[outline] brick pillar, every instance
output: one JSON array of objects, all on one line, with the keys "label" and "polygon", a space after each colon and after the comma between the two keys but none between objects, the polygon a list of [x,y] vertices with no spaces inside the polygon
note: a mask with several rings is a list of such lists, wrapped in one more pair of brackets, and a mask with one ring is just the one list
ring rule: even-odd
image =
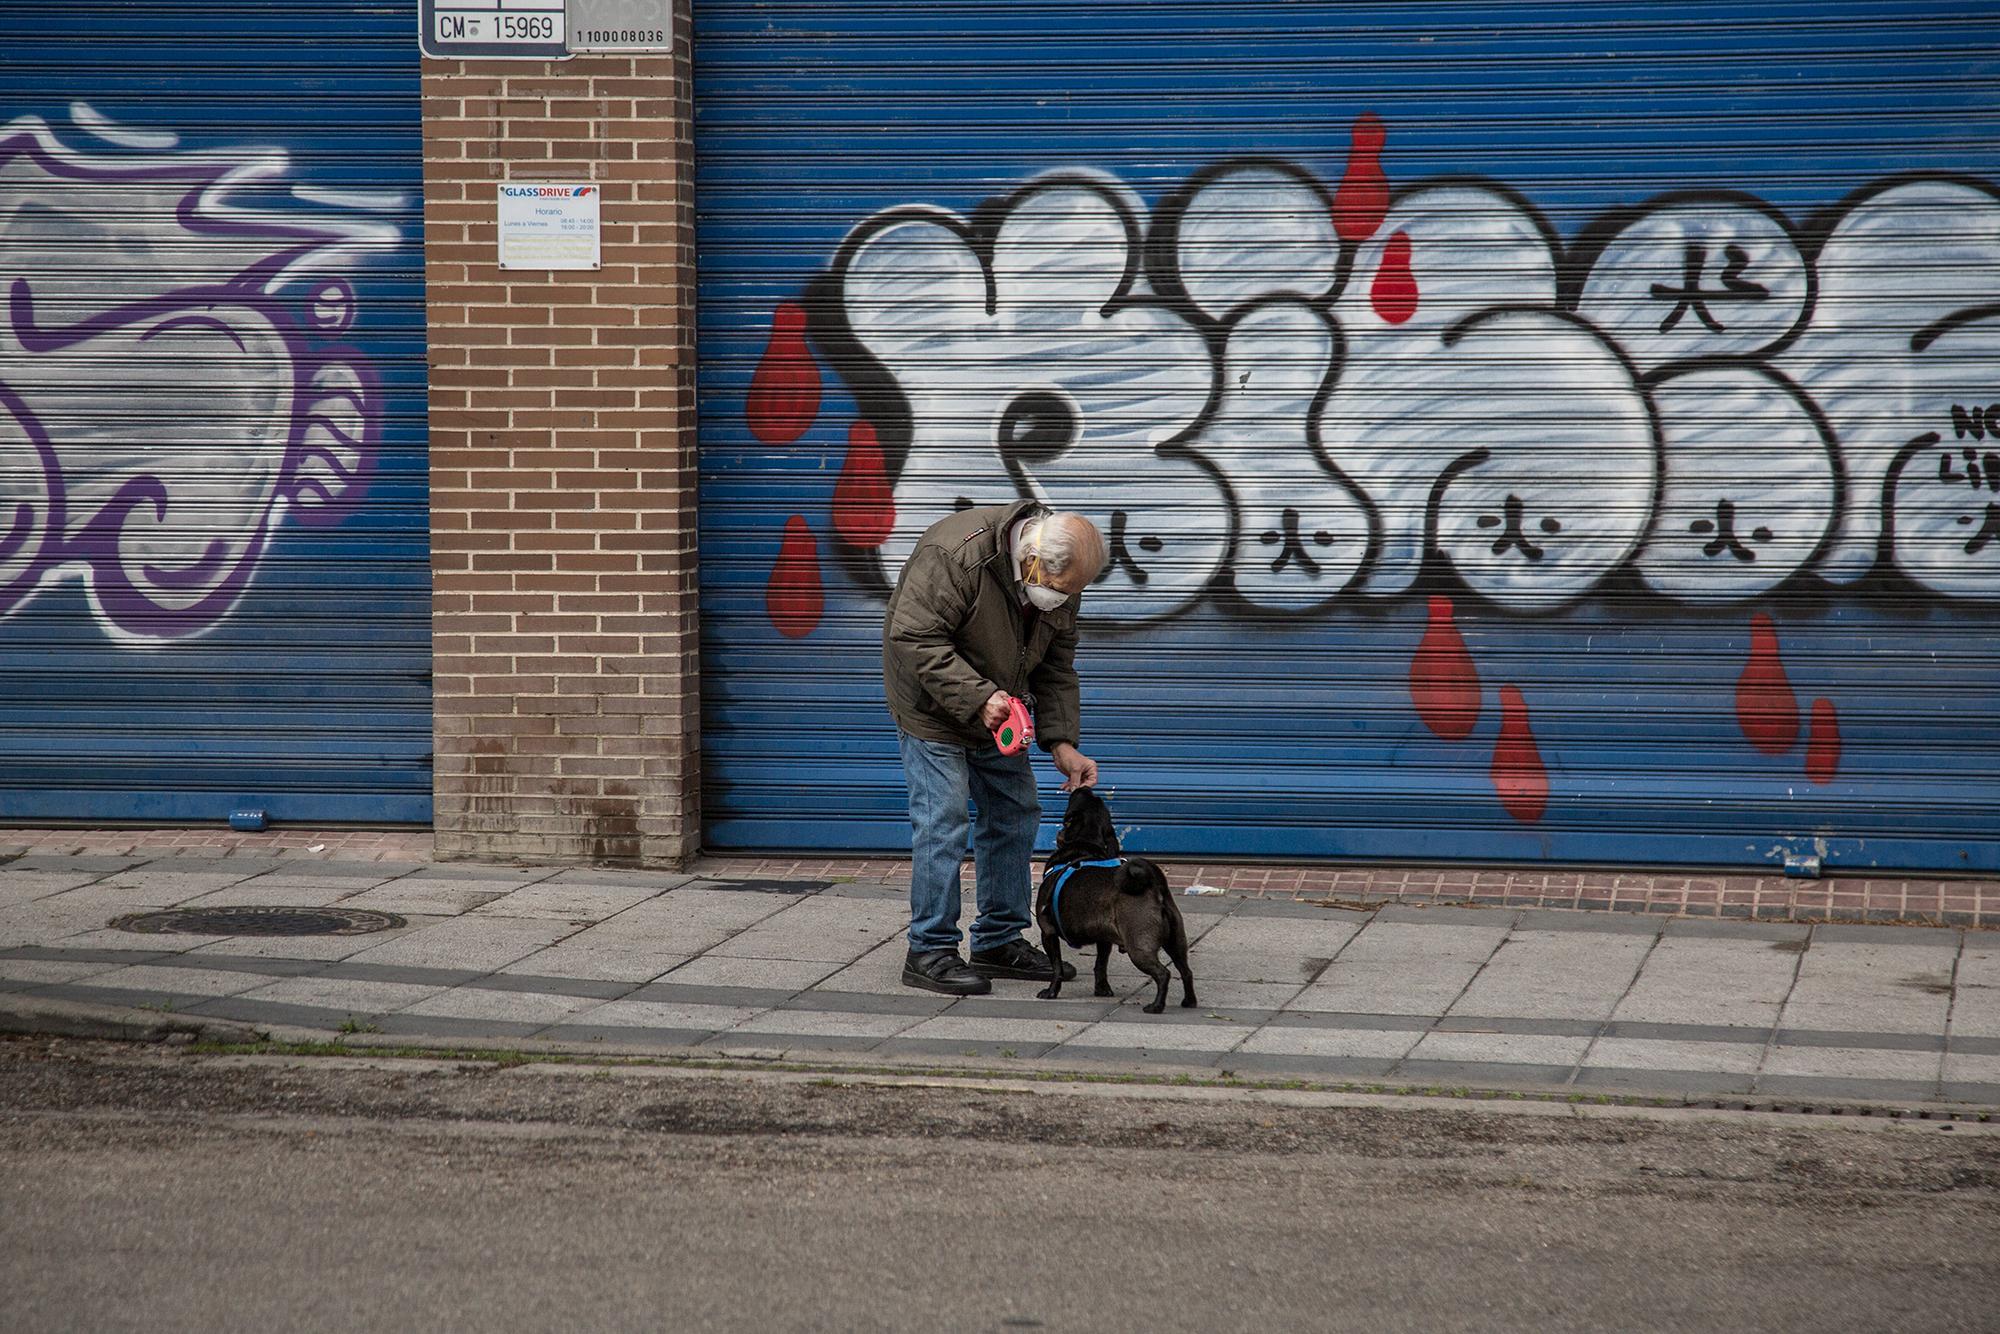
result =
[{"label": "brick pillar", "polygon": [[[425,61],[422,82],[431,461],[436,845],[440,857],[683,863],[699,848],[699,750],[691,106],[684,6],[674,56],[579,56],[563,62]],[[603,267],[593,272],[501,271],[497,255],[497,183],[509,179],[600,183]]]}]

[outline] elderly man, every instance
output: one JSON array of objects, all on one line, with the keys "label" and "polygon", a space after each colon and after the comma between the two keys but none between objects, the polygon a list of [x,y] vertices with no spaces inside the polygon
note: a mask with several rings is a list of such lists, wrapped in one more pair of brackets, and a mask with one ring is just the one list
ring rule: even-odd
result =
[{"label": "elderly man", "polygon": [[[1006,718],[1009,695],[1032,700],[1038,741],[1064,777],[1064,790],[1096,783],[1097,765],[1078,750],[1078,681],[1073,667],[1078,599],[1106,562],[1104,540],[1087,518],[1022,502],[964,510],[928,528],[903,567],[885,619],[883,658],[887,701],[897,724],[913,829],[911,916],[904,984],[952,995],[986,994],[992,977],[1049,980],[1050,960],[1021,936],[1031,921],[1030,861],[1041,812],[1028,752],[1001,755],[990,732]],[[961,866],[970,825],[975,856],[977,916],[971,928],[970,964],[958,954]],[[976,825],[968,820],[968,799],[977,809]]]}]

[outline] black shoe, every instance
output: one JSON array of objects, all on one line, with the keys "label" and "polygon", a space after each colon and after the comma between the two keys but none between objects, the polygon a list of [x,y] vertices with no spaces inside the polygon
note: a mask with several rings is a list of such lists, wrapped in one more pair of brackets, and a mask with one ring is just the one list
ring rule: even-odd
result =
[{"label": "black shoe", "polygon": [[[1019,937],[1005,945],[971,952],[970,970],[983,976],[1034,981],[1051,981],[1054,975],[1048,957],[1039,949]],[[1062,980],[1069,981],[1077,976],[1075,967],[1065,961],[1062,966]]]},{"label": "black shoe", "polygon": [[907,955],[902,975],[902,984],[950,995],[979,995],[991,992],[991,985],[987,978],[970,969],[954,950],[937,950],[920,954],[912,952]]}]

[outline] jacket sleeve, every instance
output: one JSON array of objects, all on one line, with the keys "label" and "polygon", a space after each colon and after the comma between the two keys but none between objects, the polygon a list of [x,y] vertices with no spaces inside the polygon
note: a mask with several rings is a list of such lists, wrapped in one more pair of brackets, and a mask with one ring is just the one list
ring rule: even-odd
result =
[{"label": "jacket sleeve", "polygon": [[943,549],[921,545],[911,559],[888,631],[889,650],[902,661],[929,695],[951,714],[975,724],[988,698],[1000,687],[977,672],[960,653],[952,640],[970,610],[971,594]]},{"label": "jacket sleeve", "polygon": [[1074,656],[1078,638],[1073,620],[1071,625],[1055,634],[1041,662],[1030,674],[1029,685],[1035,699],[1035,727],[1037,743],[1046,751],[1063,742],[1076,745],[1079,734],[1079,680],[1074,667]]}]

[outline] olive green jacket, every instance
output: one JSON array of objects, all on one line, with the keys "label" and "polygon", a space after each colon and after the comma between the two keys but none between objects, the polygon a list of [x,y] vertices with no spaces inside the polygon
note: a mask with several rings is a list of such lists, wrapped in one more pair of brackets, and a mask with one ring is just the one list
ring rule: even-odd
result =
[{"label": "olive green jacket", "polygon": [[1045,751],[1064,741],[1074,745],[1078,736],[1079,690],[1074,665],[1078,598],[1040,616],[1032,634],[1024,636],[1024,618],[1004,537],[1015,521],[1039,506],[1025,500],[958,512],[927,529],[903,567],[884,619],[883,660],[886,699],[899,728],[919,739],[991,746],[991,734],[979,721],[984,704],[997,689],[1032,700],[1037,741]]}]

